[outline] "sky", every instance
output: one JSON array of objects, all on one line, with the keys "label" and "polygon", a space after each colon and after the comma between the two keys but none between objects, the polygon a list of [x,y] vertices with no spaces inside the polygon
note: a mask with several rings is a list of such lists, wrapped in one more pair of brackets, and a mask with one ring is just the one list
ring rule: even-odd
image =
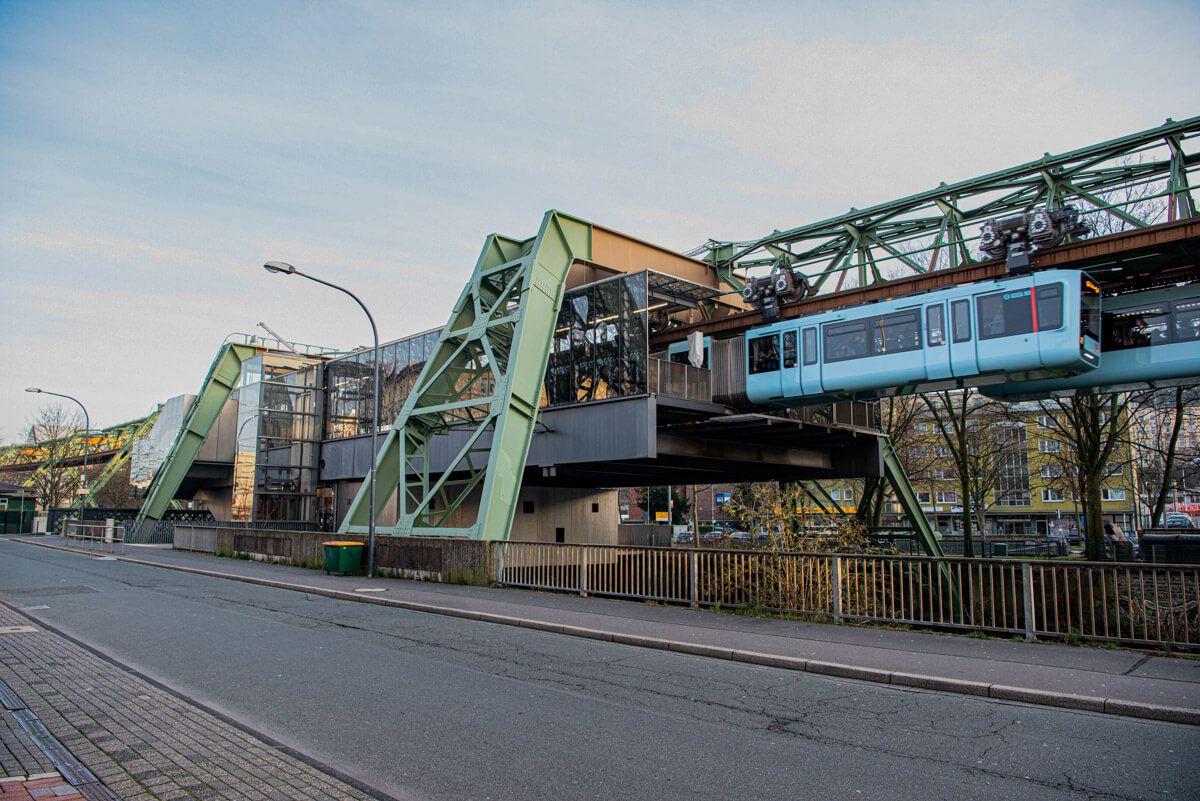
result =
[{"label": "sky", "polygon": [[196,391],[223,338],[263,321],[289,339],[341,348],[370,343],[366,320],[350,300],[308,281],[267,274],[261,262],[280,259],[353,289],[372,307],[384,341],[443,324],[489,232],[531,237],[546,210],[555,208],[681,251],[711,238],[747,239],[1040,157],[1200,114],[1200,2],[924,3],[506,3],[298,2],[108,3],[0,0],[0,438],[16,440],[44,400],[22,391],[28,385],[73,394],[87,405],[95,427],[140,417],[171,396]]}]

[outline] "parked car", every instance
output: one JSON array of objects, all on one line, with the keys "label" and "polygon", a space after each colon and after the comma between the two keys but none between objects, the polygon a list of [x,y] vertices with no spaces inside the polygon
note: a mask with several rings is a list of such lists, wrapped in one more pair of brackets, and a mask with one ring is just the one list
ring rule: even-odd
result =
[{"label": "parked car", "polygon": [[729,533],[729,539],[732,543],[745,544],[751,542],[751,536],[749,532],[739,530]]},{"label": "parked car", "polygon": [[1188,515],[1181,512],[1167,512],[1163,519],[1163,528],[1195,528],[1195,521]]}]

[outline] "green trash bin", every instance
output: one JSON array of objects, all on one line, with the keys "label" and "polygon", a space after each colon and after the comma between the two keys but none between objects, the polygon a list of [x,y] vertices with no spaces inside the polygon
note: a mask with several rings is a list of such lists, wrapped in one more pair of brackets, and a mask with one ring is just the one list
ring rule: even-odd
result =
[{"label": "green trash bin", "polygon": [[346,575],[357,575],[361,569],[364,546],[358,541],[329,541],[323,543],[325,558],[325,569],[327,574]]}]

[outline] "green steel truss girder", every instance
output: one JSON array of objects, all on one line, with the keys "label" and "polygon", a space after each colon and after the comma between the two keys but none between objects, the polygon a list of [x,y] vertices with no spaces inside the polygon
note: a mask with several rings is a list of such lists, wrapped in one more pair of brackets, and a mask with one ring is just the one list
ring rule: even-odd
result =
[{"label": "green steel truss girder", "polygon": [[885,281],[930,270],[954,267],[976,260],[968,245],[978,237],[978,227],[987,218],[1023,212],[1043,203],[1053,208],[1076,204],[1085,221],[1106,221],[1103,232],[1198,216],[1193,186],[1200,163],[1200,117],[1193,117],[1058,155],[1047,154],[1038,160],[952,184],[943,183],[928,191],[787,230],[777,230],[759,239],[740,241],[711,240],[688,253],[711,262],[723,277],[741,271],[769,268],[783,259],[806,274],[818,292],[828,284],[841,289],[850,275],[860,283]]},{"label": "green steel truss girder", "polygon": [[[499,540],[508,537],[536,419],[550,347],[569,267],[575,259],[591,259],[591,224],[553,210],[546,213],[536,238],[517,240],[493,234],[487,238],[473,274],[457,301],[430,357],[376,457],[376,509],[369,510],[369,476],[360,489],[341,527],[343,533],[366,532],[370,514],[377,516],[397,492],[397,524],[376,530],[393,535],[447,535]],[[434,441],[438,438],[456,451],[442,472],[432,469]],[[478,489],[478,508],[471,522],[464,507]]]},{"label": "green steel truss girder", "polygon": [[[65,440],[66,447],[58,459],[81,459],[84,451],[84,433],[82,429],[65,438],[36,445],[28,443],[19,443],[0,448],[0,470],[21,470],[38,468],[46,463],[48,453]],[[145,421],[145,417],[113,425],[99,430],[93,430],[88,440],[90,453],[117,451],[130,441]]]},{"label": "green steel truss girder", "polygon": [[206,376],[197,397],[193,403],[162,465],[155,474],[137,518],[139,522],[144,519],[159,520],[165,513],[223,408],[239,381],[242,363],[259,353],[259,349],[249,345],[226,342],[219,351]]},{"label": "green steel truss girder", "polygon": [[122,467],[130,461],[135,443],[147,435],[158,418],[161,408],[160,406],[143,420],[126,440],[120,449],[110,457],[104,468],[88,485],[88,492],[85,498],[85,503],[90,507],[96,506],[95,495],[104,488]]},{"label": "green steel truss girder", "polygon": [[883,458],[884,476],[892,485],[902,511],[914,529],[915,538],[927,556],[943,556],[944,554],[935,531],[925,515],[901,462],[896,454],[889,437],[880,437]]}]

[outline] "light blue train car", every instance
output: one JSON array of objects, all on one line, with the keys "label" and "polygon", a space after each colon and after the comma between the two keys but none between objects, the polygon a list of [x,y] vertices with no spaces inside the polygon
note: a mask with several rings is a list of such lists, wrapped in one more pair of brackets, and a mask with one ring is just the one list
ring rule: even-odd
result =
[{"label": "light blue train car", "polygon": [[[1100,288],[1087,274],[1073,270],[1054,270],[949,288],[919,295],[791,319],[750,330],[738,338],[742,351],[712,364],[715,401],[784,407],[847,398],[859,399],[1000,381],[1029,381],[1073,376],[1093,371],[1100,361]],[[686,359],[686,343],[675,343],[667,350],[673,360]],[[706,341],[706,355],[717,349],[728,353],[727,343]]]},{"label": "light blue train car", "polygon": [[1102,322],[1103,331],[1101,361],[1097,369],[1072,376],[1038,380],[1014,381],[983,388],[983,392],[993,397],[1010,399],[1027,399],[1091,389],[1128,390],[1187,383],[1200,377],[1200,285],[1159,289],[1107,298],[1103,301]]}]

